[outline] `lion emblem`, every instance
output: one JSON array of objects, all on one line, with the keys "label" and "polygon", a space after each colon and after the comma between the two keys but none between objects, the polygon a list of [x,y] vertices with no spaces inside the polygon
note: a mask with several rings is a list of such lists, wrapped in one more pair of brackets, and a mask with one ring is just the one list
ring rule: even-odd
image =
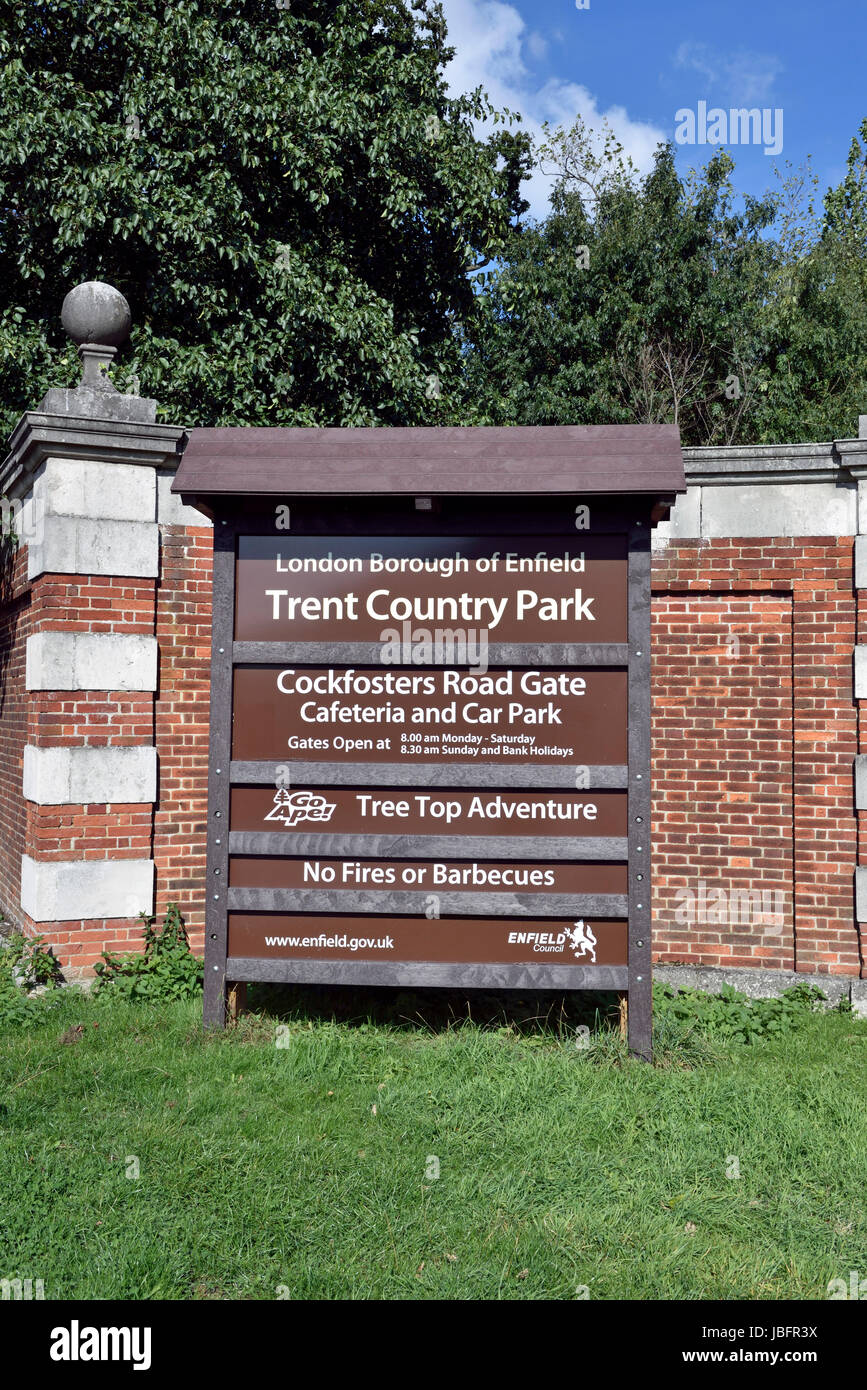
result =
[{"label": "lion emblem", "polygon": [[596,950],[597,940],[591,929],[583,920],[579,919],[573,925],[572,929],[566,929],[566,934],[576,958],[580,959],[588,955],[593,964],[596,960]]}]

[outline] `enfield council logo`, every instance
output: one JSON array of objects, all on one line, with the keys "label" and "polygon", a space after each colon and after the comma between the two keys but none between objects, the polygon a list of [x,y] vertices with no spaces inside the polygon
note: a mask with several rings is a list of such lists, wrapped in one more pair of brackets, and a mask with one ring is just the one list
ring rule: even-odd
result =
[{"label": "enfield council logo", "polygon": [[291,793],[282,787],[275,795],[273,809],[264,817],[264,821],[279,821],[287,828],[292,828],[305,821],[328,822],[337,804],[328,802],[323,796],[308,792],[299,792]]},{"label": "enfield council logo", "polygon": [[589,925],[579,918],[570,928],[556,934],[548,933],[512,931],[508,935],[509,944],[533,944],[534,953],[563,953],[567,939],[576,959],[584,959],[589,956],[590,963],[596,963],[596,950],[597,940]]}]

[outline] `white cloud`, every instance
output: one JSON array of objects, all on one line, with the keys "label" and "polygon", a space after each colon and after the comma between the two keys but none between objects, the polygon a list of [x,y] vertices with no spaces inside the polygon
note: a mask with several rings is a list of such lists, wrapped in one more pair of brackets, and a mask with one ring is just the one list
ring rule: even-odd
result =
[{"label": "white cloud", "polygon": [[713,50],[705,43],[689,40],[681,43],[675,54],[675,66],[698,71],[708,84],[708,95],[718,95],[734,106],[748,105],[766,100],[775,81],[784,66],[781,60],[774,55],[762,54],[747,50],[725,53]]},{"label": "white cloud", "polygon": [[[588,126],[598,128],[606,117],[626,153],[643,173],[650,170],[654,148],[667,138],[663,131],[649,123],[633,120],[620,104],[601,111],[593,95],[584,85],[553,76],[543,81],[533,71],[532,62],[543,57],[544,36],[530,31],[516,7],[501,0],[444,0],[443,7],[448,26],[448,43],[456,49],[455,57],[445,72],[452,96],[483,87],[496,107],[519,111],[523,117],[522,126],[538,139],[543,121],[570,126],[580,114]],[[536,171],[522,189],[533,216],[545,217],[553,179]]]},{"label": "white cloud", "polygon": [[690,68],[700,73],[712,84],[717,83],[719,79],[719,69],[711,63],[708,45],[692,40],[687,40],[680,44],[675,54],[675,65],[679,67]]},{"label": "white cloud", "polygon": [[536,31],[532,31],[527,38],[527,46],[532,57],[538,60],[544,59],[547,54],[548,48],[548,43],[544,36]]}]

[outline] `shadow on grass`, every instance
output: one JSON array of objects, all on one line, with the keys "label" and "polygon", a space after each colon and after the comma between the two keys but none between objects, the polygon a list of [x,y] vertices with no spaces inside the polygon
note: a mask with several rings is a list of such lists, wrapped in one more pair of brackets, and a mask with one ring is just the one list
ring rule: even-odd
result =
[{"label": "shadow on grass", "polygon": [[583,1024],[593,1029],[618,1025],[620,996],[614,992],[529,992],[445,989],[399,990],[392,988],[305,985],[301,987],[259,984],[249,986],[248,1009],[266,1013],[272,1018],[296,1021],[339,1022],[348,1026],[374,1025],[416,1031],[420,1029],[438,1033],[469,1023],[479,1028],[497,1030],[507,1027],[521,1035],[570,1033]]},{"label": "shadow on grass", "polygon": [[267,1012],[271,1017],[299,1021],[336,1021],[350,1026],[363,1024],[439,1032],[470,1022],[477,1027],[497,1029],[507,1026],[520,1033],[553,1033],[585,1024],[591,1027],[618,1022],[618,994],[611,992],[529,992],[445,989],[399,990],[392,988],[305,985],[300,987],[261,984],[249,987],[248,1006],[251,1010]]},{"label": "shadow on grass", "polygon": [[[620,1032],[620,995],[615,992],[531,992],[439,989],[411,990],[306,985],[302,987],[262,984],[249,986],[247,1009],[229,1032],[238,1041],[252,1041],[280,1020],[296,1024],[329,1023],[365,1030],[379,1027],[405,1033],[440,1035],[468,1026],[502,1034],[531,1045],[560,1045],[576,1043],[589,1061],[619,1067],[630,1061],[626,1039]],[[720,1062],[721,1052],[692,1022],[659,1017],[654,1026],[654,1064],[658,1067],[690,1068]],[[587,1035],[575,1043],[582,1031]]]}]

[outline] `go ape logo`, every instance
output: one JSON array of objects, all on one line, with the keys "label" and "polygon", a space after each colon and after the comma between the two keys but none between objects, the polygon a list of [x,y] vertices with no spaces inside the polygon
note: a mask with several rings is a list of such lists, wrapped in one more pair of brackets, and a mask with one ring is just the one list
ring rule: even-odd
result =
[{"label": "go ape logo", "polygon": [[300,791],[292,792],[282,786],[275,792],[273,809],[264,817],[265,821],[281,821],[285,828],[292,828],[305,821],[328,822],[336,807],[336,803],[328,803],[325,797],[311,792]]},{"label": "go ape logo", "polygon": [[781,889],[726,888],[700,880],[696,891],[686,886],[678,888],[676,895],[679,904],[674,914],[676,922],[681,925],[716,925],[743,926],[762,925],[780,927],[785,923],[784,895]]}]

